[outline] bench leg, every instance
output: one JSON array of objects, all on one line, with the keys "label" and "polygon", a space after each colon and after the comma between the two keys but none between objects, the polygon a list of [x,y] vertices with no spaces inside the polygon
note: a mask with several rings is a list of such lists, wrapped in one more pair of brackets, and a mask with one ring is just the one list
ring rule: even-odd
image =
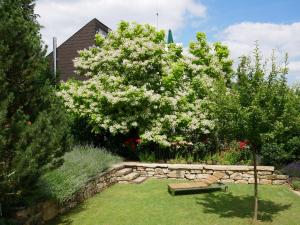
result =
[{"label": "bench leg", "polygon": [[168,188],[169,193],[173,196],[175,195],[175,190],[173,190],[170,188]]}]

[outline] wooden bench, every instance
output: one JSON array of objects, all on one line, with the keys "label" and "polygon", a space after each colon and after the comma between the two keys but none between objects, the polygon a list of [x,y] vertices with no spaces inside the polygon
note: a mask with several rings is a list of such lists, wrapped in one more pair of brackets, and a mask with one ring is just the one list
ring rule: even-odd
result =
[{"label": "wooden bench", "polygon": [[210,185],[203,185],[203,182],[190,182],[186,183],[170,184],[168,186],[168,191],[173,195],[174,195],[179,192],[192,192],[197,191],[214,190],[224,190],[225,192],[228,190],[228,186],[224,184],[220,183],[218,183]]},{"label": "wooden bench", "polygon": [[205,179],[202,181],[196,181],[192,182],[180,183],[169,184],[168,186],[168,190],[173,196],[177,192],[197,191],[204,190],[222,190],[227,191],[228,187],[228,186],[222,183],[221,183],[217,181],[224,177],[225,174],[223,173],[217,172],[212,175],[210,175]]}]

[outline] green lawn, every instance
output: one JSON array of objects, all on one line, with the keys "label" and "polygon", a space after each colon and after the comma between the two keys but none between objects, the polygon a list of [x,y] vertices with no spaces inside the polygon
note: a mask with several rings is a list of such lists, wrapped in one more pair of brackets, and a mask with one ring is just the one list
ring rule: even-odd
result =
[{"label": "green lawn", "polygon": [[[132,184],[117,184],[92,198],[87,201],[68,213],[58,218],[50,224],[99,225],[190,225],[233,225],[250,224],[252,215],[252,199],[253,185],[233,184],[229,186],[229,192],[219,192],[171,196],[167,191],[167,184],[171,182],[179,182],[172,180],[161,180],[151,179],[140,185]],[[286,186],[265,186],[259,186],[260,200],[259,206],[260,212],[259,218],[262,221],[258,224],[287,225],[300,225],[300,197],[293,193]]]}]

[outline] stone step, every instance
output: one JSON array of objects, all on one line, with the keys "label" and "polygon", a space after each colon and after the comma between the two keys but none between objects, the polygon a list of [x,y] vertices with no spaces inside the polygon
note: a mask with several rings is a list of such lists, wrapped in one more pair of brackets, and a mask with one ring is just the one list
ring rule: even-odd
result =
[{"label": "stone step", "polygon": [[137,177],[136,179],[132,180],[132,183],[139,184],[144,182],[148,177],[144,177],[140,176],[142,177]]},{"label": "stone step", "polygon": [[116,176],[120,177],[123,176],[124,176],[132,172],[132,168],[125,168],[123,169],[122,169],[116,172]]},{"label": "stone step", "polygon": [[131,172],[133,173],[130,173],[123,177],[122,180],[129,181],[131,181],[139,177],[140,176],[139,173],[135,172]]}]

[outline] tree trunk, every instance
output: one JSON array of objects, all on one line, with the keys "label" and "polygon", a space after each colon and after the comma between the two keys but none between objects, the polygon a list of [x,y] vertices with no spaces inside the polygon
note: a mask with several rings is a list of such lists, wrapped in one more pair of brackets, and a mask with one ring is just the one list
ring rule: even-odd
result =
[{"label": "tree trunk", "polygon": [[256,149],[253,149],[253,154],[254,170],[254,208],[253,221],[255,222],[257,221],[258,213],[258,187],[257,170],[257,162],[256,153]]}]

